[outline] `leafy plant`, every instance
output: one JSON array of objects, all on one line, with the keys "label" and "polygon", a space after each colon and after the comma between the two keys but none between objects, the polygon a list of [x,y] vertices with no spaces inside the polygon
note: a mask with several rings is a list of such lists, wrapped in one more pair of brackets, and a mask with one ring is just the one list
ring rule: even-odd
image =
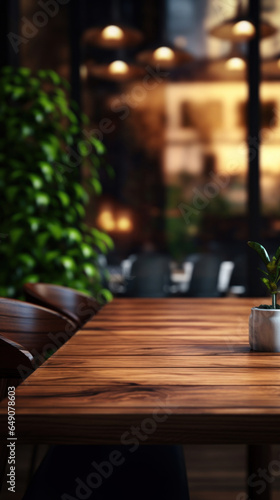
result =
[{"label": "leafy plant", "polygon": [[[107,235],[94,228],[90,228],[84,221],[86,204],[89,198],[89,190],[97,195],[101,192],[99,171],[105,165],[104,158],[105,148],[98,139],[82,132],[88,121],[84,115],[80,116],[79,110],[74,102],[69,102],[67,93],[70,86],[53,71],[40,71],[34,76],[28,68],[15,69],[8,67],[3,69],[0,75],[0,190],[1,204],[0,227],[0,256],[1,262],[0,285],[0,296],[20,297],[22,285],[27,282],[36,282],[41,281],[69,286],[108,300],[112,297],[110,291],[102,289],[101,278],[97,264],[98,253],[104,253],[113,246],[111,238]],[[80,168],[84,164],[86,169],[86,186],[82,186]]]},{"label": "leafy plant", "polygon": [[266,269],[267,270],[259,269],[265,276],[261,277],[261,280],[264,284],[268,290],[272,297],[272,306],[263,305],[259,307],[265,308],[269,308],[276,309],[280,308],[280,307],[277,303],[278,283],[280,279],[280,245],[271,260],[267,251],[260,243],[249,241],[248,245],[256,251],[265,265]]}]

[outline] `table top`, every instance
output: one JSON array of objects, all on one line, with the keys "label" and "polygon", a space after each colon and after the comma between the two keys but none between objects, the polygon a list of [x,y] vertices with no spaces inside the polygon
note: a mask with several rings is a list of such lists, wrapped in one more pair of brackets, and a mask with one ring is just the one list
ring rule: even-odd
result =
[{"label": "table top", "polygon": [[[251,352],[248,343],[248,320],[251,307],[259,304],[260,299],[238,298],[198,299],[117,299],[107,305],[16,390],[16,433],[19,440],[26,442],[108,444],[116,443],[129,444],[138,440],[143,443],[280,443],[280,354]],[[7,419],[7,402],[0,404],[0,436],[6,435]]]}]

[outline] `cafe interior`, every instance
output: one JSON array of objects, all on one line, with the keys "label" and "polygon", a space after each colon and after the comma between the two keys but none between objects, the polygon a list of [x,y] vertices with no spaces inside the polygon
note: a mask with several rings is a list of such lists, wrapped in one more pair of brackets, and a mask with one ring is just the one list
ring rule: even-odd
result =
[{"label": "cafe interior", "polygon": [[[39,342],[23,341],[26,330],[33,332],[35,309],[45,309],[43,332],[51,331],[54,311],[64,331],[66,318],[75,325],[75,332],[91,324],[92,336],[108,322],[114,328],[114,319],[127,334],[150,316],[158,321],[165,308],[172,312],[166,339],[177,333],[171,327],[192,303],[204,317],[203,305],[207,304],[210,315],[205,330],[211,329],[212,321],[227,322],[217,304],[242,304],[239,322],[236,308],[234,332],[225,335],[225,363],[237,353],[240,358],[227,366],[240,370],[235,384],[256,386],[261,369],[269,372],[257,388],[269,385],[272,396],[264,418],[277,417],[278,356],[262,353],[251,362],[248,338],[249,307],[278,294],[270,283],[261,282],[258,268],[274,255],[279,279],[277,248],[280,242],[280,1],[273,0],[11,0],[1,4],[0,103],[0,180],[1,202],[0,251],[0,340],[9,344],[2,347],[5,370],[11,370],[9,349],[17,343],[30,353],[34,349],[41,353]],[[179,479],[175,480],[177,487],[164,496],[156,485],[157,496],[170,499],[215,500],[278,499],[280,494],[280,438],[276,430],[275,440],[250,440],[213,438],[166,440],[164,444],[182,444],[187,480],[184,492]],[[41,469],[54,445],[64,445],[67,441],[20,439],[27,431],[23,420],[17,444],[16,489],[12,496],[4,478],[0,495],[3,500],[74,498],[129,498],[117,485],[110,493],[81,491],[80,495],[43,496],[36,488],[42,474],[52,474]],[[8,386],[19,385],[20,411],[28,413],[23,401],[51,363],[58,372],[60,350],[67,349],[68,341],[16,383],[1,386],[3,409]],[[82,295],[93,312],[88,316],[75,312]],[[252,373],[247,384],[241,376],[249,367],[260,372],[254,381]],[[269,479],[253,473],[265,469],[265,460],[271,465]],[[260,420],[265,403],[259,403],[255,412],[264,428],[269,420]],[[168,455],[160,474],[171,476]],[[259,242],[266,250],[247,246],[248,241]],[[184,330],[195,322],[190,312]],[[144,482],[146,473],[138,463],[138,472]],[[44,335],[37,325],[33,337]],[[134,383],[128,372],[125,384]],[[130,488],[130,498],[139,498]],[[226,368],[218,364],[212,370]],[[240,412],[246,414],[248,403]],[[2,470],[7,473],[6,460]]]}]

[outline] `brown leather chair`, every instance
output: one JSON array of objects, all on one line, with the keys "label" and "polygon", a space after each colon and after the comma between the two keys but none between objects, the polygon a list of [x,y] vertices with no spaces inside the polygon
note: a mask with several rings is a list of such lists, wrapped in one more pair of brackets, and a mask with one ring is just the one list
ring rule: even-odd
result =
[{"label": "brown leather chair", "polygon": [[93,298],[71,288],[58,285],[39,283],[29,283],[24,285],[24,291],[27,300],[31,302],[51,309],[71,319],[77,326],[79,328],[98,312],[100,308],[99,303]]},{"label": "brown leather chair", "polygon": [[[74,334],[77,329],[77,325],[67,317],[64,317],[56,312],[49,309],[21,301],[5,298],[0,298],[0,400],[4,399],[8,394],[8,387],[12,386],[16,387]],[[0,491],[6,463],[7,453],[7,447],[4,451],[0,446]],[[33,458],[31,464],[32,471],[37,451],[36,446],[33,451]]]},{"label": "brown leather chair", "polygon": [[76,325],[68,318],[64,317],[56,312],[48,309],[25,302],[17,300],[5,298],[0,298],[0,335],[9,340],[21,345],[24,349],[32,354],[33,358],[33,366],[37,367],[71,337],[77,329]]},{"label": "brown leather chair", "polygon": [[0,336],[0,401],[7,396],[7,388],[12,386],[16,387],[21,382],[21,377],[18,369],[20,366],[25,367],[26,371],[32,372],[34,368],[32,364],[32,356],[29,352],[24,350],[23,346],[4,338],[5,337]]},{"label": "brown leather chair", "polygon": [[[0,337],[0,402],[8,396],[8,391],[11,398],[14,398],[14,388],[16,388],[23,379],[21,375],[23,372],[26,375],[33,372],[34,368],[32,364],[32,357],[30,353],[24,350],[23,346],[8,340],[1,336]],[[0,492],[3,481],[6,466],[8,453],[7,452],[7,446],[0,445]],[[8,432],[8,402],[7,404],[7,422],[5,426],[5,432]],[[14,407],[11,405],[10,415]]]}]

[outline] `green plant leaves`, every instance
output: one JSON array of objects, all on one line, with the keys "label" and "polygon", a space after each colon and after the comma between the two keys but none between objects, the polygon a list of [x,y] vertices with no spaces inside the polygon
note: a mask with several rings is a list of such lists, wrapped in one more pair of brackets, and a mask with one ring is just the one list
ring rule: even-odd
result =
[{"label": "green plant leaves", "polygon": [[[263,246],[258,243],[249,241],[248,244],[250,247],[257,251],[258,254],[264,263],[266,267],[266,271],[259,269],[267,277],[261,277],[261,280],[268,290],[272,296],[272,298],[277,294],[278,288],[277,284],[280,278],[280,264],[279,260],[280,256],[280,246],[277,250],[275,256],[270,260],[269,256],[266,250]],[[276,307],[273,299],[272,309]]]},{"label": "green plant leaves", "polygon": [[30,180],[32,184],[34,189],[41,189],[43,186],[43,180],[37,175],[33,174],[29,174],[28,177]]},{"label": "green plant leaves", "polygon": [[64,207],[68,207],[70,204],[70,198],[68,194],[64,192],[58,190],[57,195],[61,202]]},{"label": "green plant leaves", "polygon": [[267,265],[270,261],[269,255],[268,254],[265,248],[260,244],[256,242],[248,241],[248,245],[255,250],[256,250],[263,262]]},{"label": "green plant leaves", "polygon": [[[23,283],[41,281],[67,285],[97,296],[102,287],[96,260],[99,252],[106,252],[114,246],[110,237],[100,231],[90,228],[83,220],[85,216],[85,205],[91,196],[95,197],[101,193],[102,188],[99,176],[104,165],[105,147],[100,141],[81,128],[81,124],[90,121],[80,113],[78,105],[70,101],[65,89],[70,86],[53,71],[42,70],[34,74],[27,68],[7,68],[0,70],[0,164],[0,189],[1,205],[0,222],[1,232],[8,234],[7,238],[0,242],[0,258],[2,263],[1,278],[2,295],[21,297]],[[81,183],[80,175],[86,157],[85,188]],[[111,293],[105,289],[104,300],[111,300]]]},{"label": "green plant leaves", "polygon": [[262,281],[268,289],[272,294],[277,293],[277,284],[273,281],[270,280],[270,279],[262,277],[261,279]]},{"label": "green plant leaves", "polygon": [[75,262],[72,257],[66,256],[62,256],[60,259],[61,264],[66,268],[64,269],[70,270],[74,270],[75,268]]},{"label": "green plant leaves", "polygon": [[69,228],[65,229],[65,234],[66,234],[68,239],[71,241],[80,243],[82,240],[82,235],[80,231],[79,231],[75,228]]},{"label": "green plant leaves", "polygon": [[35,193],[35,200],[38,206],[48,206],[50,202],[50,197],[47,193],[39,192],[37,193]]},{"label": "green plant leaves", "polygon": [[97,271],[94,265],[89,263],[87,263],[83,265],[84,271],[88,277],[93,278],[97,273]]}]

